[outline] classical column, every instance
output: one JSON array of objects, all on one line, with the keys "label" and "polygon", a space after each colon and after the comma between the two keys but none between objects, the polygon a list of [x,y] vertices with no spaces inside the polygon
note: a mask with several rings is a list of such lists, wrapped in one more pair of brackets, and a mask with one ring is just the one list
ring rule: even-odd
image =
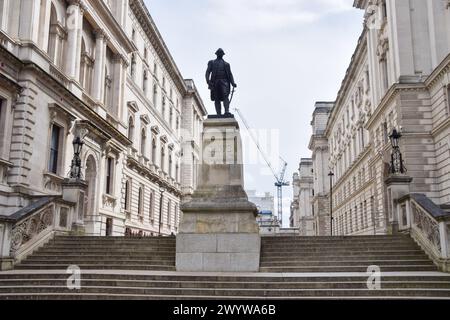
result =
[{"label": "classical column", "polygon": [[67,50],[65,70],[67,75],[73,79],[77,78],[79,74],[80,57],[81,43],[81,33],[83,21],[83,16],[84,10],[82,7],[80,0],[69,0],[69,6],[67,9],[67,22],[66,22],[68,34],[67,39]]},{"label": "classical column", "polygon": [[19,20],[19,38],[22,40],[27,40],[32,41],[37,44],[38,42],[39,29],[40,7],[40,0],[21,0],[20,7],[20,14],[18,18]]},{"label": "classical column", "polygon": [[113,90],[112,105],[112,113],[119,118],[119,120],[126,120],[126,114],[123,114],[124,98],[125,77],[127,65],[126,58],[121,54],[116,54],[113,60],[114,64],[113,69],[113,82],[112,86]]},{"label": "classical column", "polygon": [[9,11],[9,1],[11,0],[3,0],[3,5],[4,6],[0,7],[0,29],[6,32],[8,31]]},{"label": "classical column", "polygon": [[99,102],[102,101],[104,86],[105,77],[104,72],[105,62],[106,46],[107,38],[105,33],[103,29],[98,29],[95,31],[96,41],[95,51],[94,72],[93,87],[92,94],[93,98]]}]

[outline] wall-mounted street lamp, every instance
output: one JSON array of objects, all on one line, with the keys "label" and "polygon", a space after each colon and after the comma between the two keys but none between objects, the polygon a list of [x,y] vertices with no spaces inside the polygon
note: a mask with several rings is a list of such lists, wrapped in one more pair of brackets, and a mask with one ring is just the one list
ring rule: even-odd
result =
[{"label": "wall-mounted street lamp", "polygon": [[163,196],[166,191],[166,189],[162,186],[161,185],[159,190],[160,192],[160,200],[159,217],[158,221],[159,225],[159,229],[158,236],[161,236],[161,227],[162,223],[161,219],[162,219]]},{"label": "wall-mounted street lamp", "polygon": [[73,179],[81,180],[82,178],[82,174],[81,167],[82,169],[81,162],[81,157],[80,157],[82,149],[84,143],[80,137],[81,136],[77,136],[72,142],[74,151],[74,155],[71,166],[70,174],[70,178]]},{"label": "wall-mounted street lamp", "polygon": [[402,136],[402,134],[395,129],[394,129],[389,137],[392,147],[391,160],[390,169],[390,173],[395,174],[399,174],[399,173],[403,174],[407,171],[405,167],[400,149],[399,143]]},{"label": "wall-mounted street lamp", "polygon": [[330,179],[330,226],[331,236],[333,236],[333,200],[333,190],[332,179],[334,176],[334,174],[331,170],[328,175]]}]

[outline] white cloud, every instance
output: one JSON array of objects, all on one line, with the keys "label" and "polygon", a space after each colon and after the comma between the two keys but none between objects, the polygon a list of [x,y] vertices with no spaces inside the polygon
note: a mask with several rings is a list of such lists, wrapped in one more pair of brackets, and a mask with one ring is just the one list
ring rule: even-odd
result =
[{"label": "white cloud", "polygon": [[299,25],[312,23],[325,16],[342,12],[352,8],[352,0],[250,0],[209,0],[209,8],[208,17],[211,23],[222,32],[227,31],[244,31],[248,32],[257,31],[276,31],[281,29]]}]

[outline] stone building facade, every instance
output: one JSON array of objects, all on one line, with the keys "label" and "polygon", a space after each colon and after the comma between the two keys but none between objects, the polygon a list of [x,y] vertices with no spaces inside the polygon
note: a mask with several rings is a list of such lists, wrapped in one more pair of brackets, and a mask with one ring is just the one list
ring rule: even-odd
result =
[{"label": "stone building facade", "polygon": [[326,236],[331,234],[330,225],[331,227],[330,205],[329,190],[330,192],[329,171],[329,155],[328,140],[325,135],[325,131],[328,121],[329,116],[334,105],[334,102],[316,102],[315,109],[313,115],[313,119],[311,123],[313,133],[310,141],[309,148],[312,152],[313,172],[313,188],[314,192],[311,200],[314,214],[315,230],[315,234],[321,236]]},{"label": "stone building facade", "polygon": [[139,0],[0,0],[0,215],[11,215],[45,197],[60,198],[64,179],[70,170],[73,153],[72,140],[81,135],[84,142],[81,156],[83,177],[88,185],[84,195],[84,225],[87,235],[117,235],[132,234],[151,235],[176,233],[180,215],[180,203],[182,196],[195,190],[195,181],[184,177],[193,173],[192,162],[183,162],[184,157],[197,157],[205,109],[193,82],[182,77],[143,1]]},{"label": "stone building facade", "polygon": [[[386,183],[389,176],[391,153],[390,134],[396,129],[402,132],[400,146],[408,176],[413,179],[408,192],[422,194],[438,206],[450,204],[449,171],[450,137],[450,70],[450,7],[447,0],[355,0],[354,7],[365,10],[364,27],[350,65],[324,129],[319,133],[315,131],[309,148],[317,155],[317,151],[325,152],[327,147],[317,148],[318,143],[328,144],[328,168],[315,163],[315,173],[324,178],[329,171],[333,171],[333,234],[344,235],[384,234],[393,231],[391,225],[394,216],[392,196]],[[315,186],[315,190],[327,193],[326,187]]]},{"label": "stone building facade", "polygon": [[298,173],[294,173],[293,180],[293,201],[291,205],[291,214],[290,221],[291,227],[299,229],[300,235],[305,236],[312,236],[316,234],[316,226],[315,215],[312,200],[314,194],[313,163],[312,159],[308,159],[301,159],[299,167]]}]

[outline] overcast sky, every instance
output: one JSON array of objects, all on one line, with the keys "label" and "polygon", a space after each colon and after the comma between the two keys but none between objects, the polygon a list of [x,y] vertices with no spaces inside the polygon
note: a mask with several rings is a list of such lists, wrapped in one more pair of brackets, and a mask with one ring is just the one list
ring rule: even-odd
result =
[{"label": "overcast sky", "polygon": [[[312,156],[308,146],[311,134],[310,123],[315,101],[334,101],[362,30],[362,11],[352,7],[354,0],[144,0],[183,76],[194,79],[209,112],[214,114],[214,109],[204,77],[208,61],[215,58],[214,52],[221,46],[226,52],[225,60],[230,62],[238,86],[232,106],[240,109],[260,139],[263,146],[272,159],[278,152],[288,163],[286,178],[291,182],[293,173],[298,169],[300,158]],[[246,165],[245,178],[246,188],[262,192],[269,191],[276,195],[275,179],[260,158],[259,163]],[[284,223],[288,222],[290,201],[292,196],[292,186],[284,189]],[[255,151],[243,127],[241,128],[244,138],[244,149]],[[279,148],[269,141],[276,139]],[[246,158],[248,162],[255,163],[252,159]]]}]

